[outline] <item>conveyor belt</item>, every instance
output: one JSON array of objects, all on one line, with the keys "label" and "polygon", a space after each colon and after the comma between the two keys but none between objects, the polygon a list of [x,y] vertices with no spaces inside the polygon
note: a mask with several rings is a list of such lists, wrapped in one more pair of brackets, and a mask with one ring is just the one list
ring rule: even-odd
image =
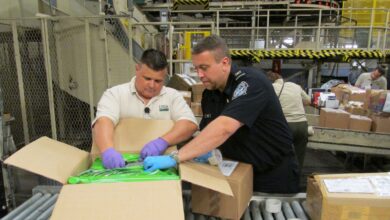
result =
[{"label": "conveyor belt", "polygon": [[[306,213],[305,208],[305,194],[301,194],[300,196],[289,197],[285,196],[275,196],[269,194],[265,195],[257,195],[253,196],[249,205],[241,219],[244,220],[282,220],[293,219],[308,220],[309,218]],[[8,214],[1,220],[20,220],[29,219],[33,220],[37,219],[42,220],[49,219],[54,208],[60,190],[60,186],[39,186],[33,189],[33,196],[25,202]],[[192,213],[191,208],[191,194],[189,190],[185,190],[183,193],[183,202],[186,220],[221,220],[219,218]],[[282,201],[282,209],[280,213],[273,214],[266,211],[265,208],[265,201],[270,198],[278,199]]]},{"label": "conveyor belt", "polygon": [[44,220],[49,219],[54,208],[60,190],[60,186],[38,186],[33,189],[33,196],[15,209],[2,218],[2,220]]}]

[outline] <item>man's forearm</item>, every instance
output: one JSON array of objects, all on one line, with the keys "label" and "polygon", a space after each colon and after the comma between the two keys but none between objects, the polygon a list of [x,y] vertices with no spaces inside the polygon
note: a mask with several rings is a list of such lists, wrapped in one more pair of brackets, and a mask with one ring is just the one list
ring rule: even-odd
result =
[{"label": "man's forearm", "polygon": [[222,144],[243,125],[238,121],[229,117],[223,116],[219,116],[219,117],[206,126],[199,135],[190,142],[181,148],[179,152],[178,156],[181,161],[189,160],[206,153],[218,147]]},{"label": "man's forearm", "polygon": [[113,147],[114,143],[113,144],[114,125],[110,119],[106,117],[103,117],[98,119],[93,128],[93,138],[97,147],[99,148],[100,152],[104,152],[107,148],[112,147]]},{"label": "man's forearm", "polygon": [[174,125],[172,129],[166,134],[161,137],[171,145],[174,145],[186,140],[190,138],[193,133],[197,130],[197,125],[194,123],[188,120],[178,120]]}]

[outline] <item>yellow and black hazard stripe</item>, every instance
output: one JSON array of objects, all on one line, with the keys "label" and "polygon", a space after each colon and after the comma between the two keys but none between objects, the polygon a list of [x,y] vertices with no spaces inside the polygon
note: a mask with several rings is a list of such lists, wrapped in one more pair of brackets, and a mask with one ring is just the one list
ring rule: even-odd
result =
[{"label": "yellow and black hazard stripe", "polygon": [[194,6],[202,6],[197,8],[197,9],[201,9],[208,10],[209,8],[209,0],[174,0],[173,5],[173,10],[188,9],[193,9]]},{"label": "yellow and black hazard stripe", "polygon": [[254,61],[258,61],[262,59],[311,59],[315,60],[332,59],[340,60],[344,62],[348,62],[352,59],[380,59],[386,57],[390,57],[390,50],[383,52],[379,50],[374,50],[350,49],[329,49],[321,50],[317,51],[308,49],[293,49],[271,50],[261,50],[241,49],[237,50],[232,48],[231,53],[232,58],[244,59],[248,59]]}]

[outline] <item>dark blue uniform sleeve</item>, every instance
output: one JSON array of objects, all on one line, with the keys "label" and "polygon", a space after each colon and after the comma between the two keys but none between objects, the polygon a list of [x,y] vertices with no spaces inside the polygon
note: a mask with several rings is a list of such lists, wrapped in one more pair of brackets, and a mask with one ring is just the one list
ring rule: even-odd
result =
[{"label": "dark blue uniform sleeve", "polygon": [[258,74],[262,74],[263,73],[259,73],[255,74],[251,74],[251,76],[248,74],[238,79],[236,83],[237,85],[234,90],[231,100],[221,114],[233,118],[239,121],[249,127],[251,127],[261,113],[266,107],[269,100],[269,87],[264,80],[267,80]]}]

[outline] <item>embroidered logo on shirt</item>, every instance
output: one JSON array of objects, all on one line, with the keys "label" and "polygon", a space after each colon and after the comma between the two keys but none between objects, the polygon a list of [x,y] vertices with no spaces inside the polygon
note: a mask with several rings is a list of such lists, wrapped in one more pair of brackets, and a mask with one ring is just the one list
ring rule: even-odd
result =
[{"label": "embroidered logo on shirt", "polygon": [[249,86],[245,81],[242,81],[236,88],[233,94],[232,100],[233,100],[243,95],[246,95],[247,94],[247,90]]},{"label": "embroidered logo on shirt", "polygon": [[159,108],[160,111],[169,111],[169,109],[168,105],[160,105]]}]

